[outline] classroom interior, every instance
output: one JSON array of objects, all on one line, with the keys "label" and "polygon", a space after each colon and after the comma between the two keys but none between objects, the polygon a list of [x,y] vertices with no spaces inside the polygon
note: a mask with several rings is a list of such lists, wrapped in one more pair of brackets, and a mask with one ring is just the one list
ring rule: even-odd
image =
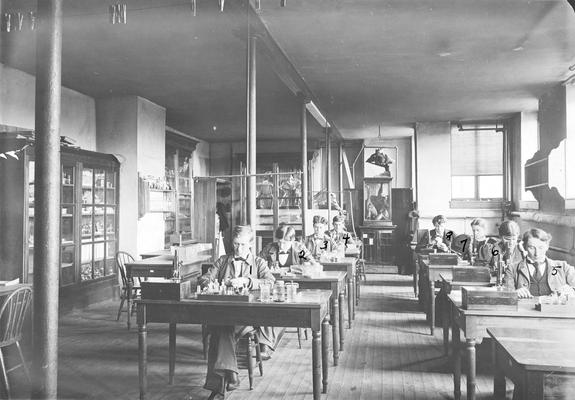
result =
[{"label": "classroom interior", "polygon": [[[522,235],[534,228],[550,234],[546,257],[563,262],[567,286],[575,287],[568,267],[575,265],[575,6],[571,0],[409,0],[124,0],[120,3],[98,0],[0,0],[0,302],[12,297],[23,306],[17,350],[11,338],[0,342],[0,397],[55,399],[199,399],[203,398],[262,399],[575,399],[575,349],[564,343],[575,327],[575,295],[535,309],[522,298],[485,295],[489,305],[463,305],[474,290],[501,289],[504,270],[491,260],[480,266],[466,258],[465,245],[475,243],[473,226],[480,217],[486,240],[502,241],[501,224],[513,220]],[[299,253],[299,276],[276,268],[275,280],[298,282],[301,297],[309,290],[332,290],[325,299],[264,304],[248,296],[229,311],[232,301],[200,300],[199,279],[221,256],[234,253],[234,227],[248,225],[254,234],[250,252],[262,256],[278,239],[278,227],[293,227],[295,242],[304,242],[322,217],[329,232],[341,216],[346,236],[338,248],[333,243],[313,260]],[[207,365],[208,324],[222,325],[219,315],[230,325],[268,323],[282,328],[273,357],[263,362],[248,340],[238,389],[216,395],[203,388]],[[419,245],[441,214],[454,239],[447,252]],[[545,360],[525,364],[511,356],[509,371],[499,365],[514,350],[524,355],[549,344]],[[0,306],[0,340],[11,323]],[[254,317],[249,305],[254,303],[265,317]],[[10,296],[23,287],[23,298]]]}]

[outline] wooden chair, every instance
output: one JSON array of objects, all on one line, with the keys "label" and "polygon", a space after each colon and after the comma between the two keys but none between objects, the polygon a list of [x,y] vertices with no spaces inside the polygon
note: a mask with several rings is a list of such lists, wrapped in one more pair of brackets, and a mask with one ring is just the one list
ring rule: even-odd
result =
[{"label": "wooden chair", "polygon": [[[119,321],[122,312],[128,312],[128,320],[136,309],[133,302],[132,305],[131,310],[123,309],[124,303],[128,298],[128,280],[126,272],[125,263],[134,261],[134,258],[129,253],[122,251],[118,251],[115,258],[118,272],[120,287],[120,298],[121,300],[117,315],[117,321]],[[132,292],[130,295],[131,299],[137,299],[140,295],[140,289],[139,280],[136,286],[132,278],[131,286],[132,284]]]},{"label": "wooden chair", "polygon": [[[255,365],[259,368],[260,376],[263,376],[263,361],[261,357],[259,342],[257,335],[253,332],[250,332],[239,339],[236,349],[236,354],[238,361],[238,368],[246,368],[248,371],[249,385],[249,389],[253,391],[253,373]],[[253,363],[255,358],[255,364]]]},{"label": "wooden chair", "polygon": [[[8,399],[10,399],[10,387],[8,379],[8,373],[20,367],[24,369],[27,379],[31,385],[30,374],[23,356],[20,345],[20,341],[22,337],[22,329],[27,312],[30,306],[32,295],[32,289],[29,287],[21,287],[9,295],[4,302],[0,310],[0,365],[2,378]],[[7,370],[2,349],[15,344],[18,352],[21,363]]]},{"label": "wooden chair", "polygon": [[[263,376],[263,362],[261,355],[258,337],[252,330],[239,339],[236,348],[236,355],[238,362],[238,368],[248,369],[249,389],[253,391],[253,372],[255,367],[259,367],[260,376]],[[227,378],[222,376],[222,392],[225,400],[227,388]],[[208,400],[213,400],[218,396],[218,392],[212,392]]]}]

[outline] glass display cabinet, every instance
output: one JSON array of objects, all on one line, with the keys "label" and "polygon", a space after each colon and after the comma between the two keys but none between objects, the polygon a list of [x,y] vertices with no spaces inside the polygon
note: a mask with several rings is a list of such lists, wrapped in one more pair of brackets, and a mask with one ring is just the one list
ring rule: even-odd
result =
[{"label": "glass display cabinet", "polygon": [[178,135],[168,131],[166,137],[165,168],[165,178],[173,193],[175,205],[173,211],[164,213],[165,229],[165,247],[169,247],[176,237],[183,240],[188,240],[192,238],[192,221],[193,209],[192,204],[193,192],[191,162],[191,157],[197,143],[191,139],[182,137]]},{"label": "glass display cabinet", "polygon": [[[115,156],[67,147],[61,147],[60,216],[60,276],[61,298],[65,301],[71,297],[84,295],[92,290],[87,286],[92,282],[98,283],[96,290],[108,290],[117,285],[115,266],[115,254],[118,248],[118,184],[119,164]],[[33,143],[18,159],[3,160],[4,173],[0,174],[0,183],[4,189],[0,194],[0,206],[11,211],[0,215],[0,224],[5,228],[0,233],[0,279],[5,280],[20,278],[25,283],[32,283],[34,267],[35,183],[35,168]],[[21,148],[27,141],[18,139],[0,140],[0,151]],[[76,289],[76,285],[84,285],[80,291]]]}]

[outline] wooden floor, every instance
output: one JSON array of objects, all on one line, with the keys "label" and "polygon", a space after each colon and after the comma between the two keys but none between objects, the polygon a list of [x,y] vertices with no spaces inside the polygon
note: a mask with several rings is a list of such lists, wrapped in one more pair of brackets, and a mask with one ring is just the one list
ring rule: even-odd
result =
[{"label": "wooden floor", "polygon": [[[362,284],[362,299],[351,331],[346,328],[346,339],[339,366],[334,368],[330,357],[328,394],[321,397],[325,399],[453,399],[453,382],[448,360],[442,356],[441,329],[436,330],[435,337],[430,336],[423,313],[418,310],[411,284],[411,277],[391,274],[368,274],[367,282]],[[116,302],[106,302],[95,305],[84,311],[67,315],[61,318],[59,348],[59,399],[138,399],[137,327],[127,332],[124,313],[121,322],[115,322]],[[150,324],[148,336],[149,344],[148,368],[150,399],[206,399],[210,393],[202,388],[206,365],[202,357],[199,326],[179,326],[175,385],[167,385],[167,325]],[[302,400],[312,399],[311,368],[311,340],[303,341],[303,349],[298,349],[296,333],[286,335],[271,360],[265,362],[263,379],[256,375],[254,390],[249,391],[246,372],[242,370],[240,388],[231,394],[231,400],[281,399]],[[478,346],[478,399],[490,399],[492,392],[492,380],[489,369],[489,345]],[[10,376],[17,384],[16,392],[25,393],[21,373],[15,372]],[[465,379],[461,388],[465,392]]]}]

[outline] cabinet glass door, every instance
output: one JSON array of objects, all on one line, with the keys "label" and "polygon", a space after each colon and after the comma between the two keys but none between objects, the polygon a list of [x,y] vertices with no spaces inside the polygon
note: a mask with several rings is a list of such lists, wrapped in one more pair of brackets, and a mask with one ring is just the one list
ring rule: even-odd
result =
[{"label": "cabinet glass door", "polygon": [[76,206],[75,166],[71,165],[62,165],[61,196],[61,269],[60,282],[62,286],[68,285],[76,282],[75,265],[75,252],[76,248],[75,244]]},{"label": "cabinet glass door", "polygon": [[82,281],[100,278],[115,273],[114,260],[116,250],[117,230],[117,220],[116,216],[117,208],[117,175],[112,169],[100,168],[92,168],[84,166],[82,172],[82,225],[81,268],[80,275]]},{"label": "cabinet glass door", "polygon": [[27,198],[28,206],[28,226],[27,249],[28,254],[27,261],[27,273],[26,282],[31,283],[33,282],[34,261],[34,215],[35,183],[35,162],[31,159],[28,163],[28,200]]}]

